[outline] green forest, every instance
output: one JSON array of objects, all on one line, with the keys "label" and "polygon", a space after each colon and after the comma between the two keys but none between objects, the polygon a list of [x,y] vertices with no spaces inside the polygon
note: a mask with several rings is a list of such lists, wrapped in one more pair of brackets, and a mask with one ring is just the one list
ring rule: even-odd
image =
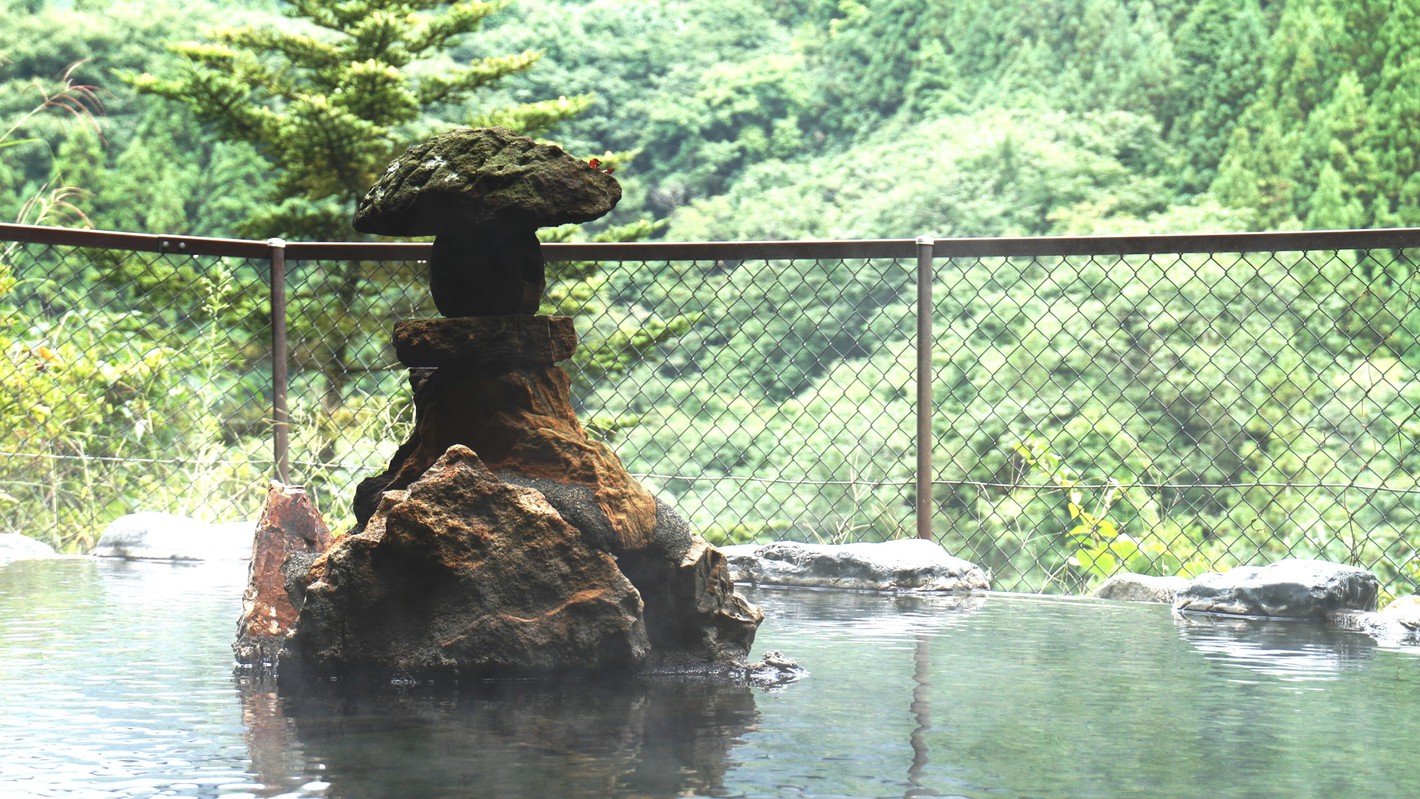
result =
[{"label": "green forest", "polygon": [[[0,0],[0,219],[139,232],[301,240],[358,239],[348,224],[352,204],[395,153],[449,126],[502,124],[615,166],[626,195],[608,220],[548,238],[724,240],[1030,236],[1420,227],[1420,0],[618,0],[127,2]],[[1139,259],[989,260],[940,264],[935,349],[938,475],[946,481],[933,495],[944,545],[1030,590],[1083,590],[1117,568],[1179,574],[1296,554],[1365,563],[1396,593],[1420,581],[1417,484],[1420,391],[1413,251]],[[807,497],[786,482],[661,484],[712,541],[910,536],[911,397],[910,282],[900,263],[556,265],[545,311],[577,314],[587,345],[572,368],[587,420],[636,468],[682,475],[779,477],[836,483]],[[259,276],[249,264],[61,266],[37,289],[11,247],[0,261],[6,452],[52,451],[113,458],[188,448],[213,464],[261,452]],[[309,280],[292,329],[309,337],[295,382],[310,400],[309,459],[326,464],[371,446],[386,456],[404,378],[381,364],[387,319],[332,312],[316,296],[408,314],[420,308],[415,275],[389,265],[345,264]],[[82,550],[96,530],[27,510],[19,518],[60,520],[30,533]],[[0,476],[0,502],[26,508],[32,475]],[[1289,482],[1370,486],[1362,493],[1277,489]],[[244,465],[213,485],[260,485],[260,470]],[[308,474],[338,491],[359,469]],[[202,346],[160,342],[153,318]],[[53,477],[45,497],[75,479],[93,496],[95,476]],[[137,509],[127,494],[105,500],[115,512]],[[1146,488],[1163,484],[1235,486],[1219,490]],[[348,430],[383,429],[377,446]]]},{"label": "green forest", "polygon": [[[398,120],[392,140],[400,148],[450,124],[527,123],[507,109],[561,101],[561,121],[533,127],[577,153],[624,153],[621,221],[652,219],[665,223],[657,235],[673,240],[1025,235],[1407,226],[1420,216],[1420,148],[1416,3],[1355,0],[1237,1],[1064,0],[995,2],[928,0],[600,0],[593,2],[520,1],[495,4],[475,31],[442,43],[411,67],[433,72],[482,59],[530,54],[530,62],[455,102]],[[97,87],[103,100],[102,135],[54,115],[29,120],[31,145],[7,147],[0,179],[0,207],[17,210],[42,187],[73,186],[84,191],[83,210],[95,228],[218,236],[284,231],[251,229],[277,191],[271,148],[257,153],[163,96],[136,90],[132,75],[175,78],[190,61],[158,44],[208,41],[222,27],[304,31],[312,25],[281,12],[321,4],[4,0],[2,118],[13,121],[34,105],[34,86],[52,86],[73,68],[73,82]],[[417,9],[421,4],[364,2],[358,6]]]}]

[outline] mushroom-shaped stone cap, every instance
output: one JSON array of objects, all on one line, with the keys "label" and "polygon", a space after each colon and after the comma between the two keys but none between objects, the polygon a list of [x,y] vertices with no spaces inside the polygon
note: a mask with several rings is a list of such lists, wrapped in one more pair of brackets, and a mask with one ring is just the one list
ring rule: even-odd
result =
[{"label": "mushroom-shaped stone cap", "polygon": [[621,198],[621,188],[615,178],[573,157],[555,145],[541,144],[502,128],[462,129],[451,131],[414,146],[395,159],[358,205],[353,226],[361,232],[385,235],[432,235],[495,223],[531,228],[590,221],[608,213]]}]

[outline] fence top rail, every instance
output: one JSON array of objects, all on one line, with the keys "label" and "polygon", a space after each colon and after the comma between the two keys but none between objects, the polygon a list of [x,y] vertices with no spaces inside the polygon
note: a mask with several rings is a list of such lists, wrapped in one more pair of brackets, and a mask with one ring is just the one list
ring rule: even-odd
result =
[{"label": "fence top rail", "polygon": [[[544,243],[543,247],[546,260],[640,261],[844,259],[877,258],[910,259],[917,257],[921,243],[931,242],[933,258],[1010,257],[1038,257],[1152,254],[1273,252],[1420,248],[1420,227],[1365,230],[1118,236],[829,240],[715,242]],[[274,243],[267,241],[88,230],[0,223],[0,241],[178,254],[268,259]],[[283,242],[287,260],[427,260],[431,247],[429,242]]]}]

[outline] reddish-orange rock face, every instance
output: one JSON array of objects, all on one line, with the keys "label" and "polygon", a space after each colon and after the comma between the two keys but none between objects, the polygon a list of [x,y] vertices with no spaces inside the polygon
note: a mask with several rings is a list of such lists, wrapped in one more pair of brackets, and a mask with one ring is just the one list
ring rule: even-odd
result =
[{"label": "reddish-orange rock face", "polygon": [[256,527],[247,588],[243,597],[243,612],[238,625],[238,638],[234,647],[239,661],[249,665],[274,662],[281,646],[296,623],[299,611],[299,591],[304,582],[300,574],[292,574],[293,568],[298,572],[331,546],[332,537],[325,523],[304,489],[272,482]]}]

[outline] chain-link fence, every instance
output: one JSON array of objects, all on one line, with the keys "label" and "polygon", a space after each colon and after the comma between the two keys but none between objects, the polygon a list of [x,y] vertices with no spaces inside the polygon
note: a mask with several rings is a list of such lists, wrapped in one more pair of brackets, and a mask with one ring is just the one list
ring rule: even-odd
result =
[{"label": "chain-link fence", "polygon": [[269,416],[271,397],[267,261],[263,258],[211,257],[48,242],[0,240],[0,504],[4,532],[22,532],[73,549],[90,545],[101,526],[127,511],[158,510],[189,514],[213,520],[249,517],[260,499],[251,494],[270,471]]},{"label": "chain-link fence", "polygon": [[[1199,237],[701,244],[547,245],[552,273],[570,276],[549,295],[575,316],[583,344],[569,369],[580,416],[650,488],[674,503],[711,541],[868,541],[925,534],[992,570],[998,590],[1082,591],[1119,569],[1172,575],[1301,555],[1355,563],[1374,570],[1393,594],[1413,591],[1420,580],[1420,349],[1415,270],[1420,230]],[[214,520],[254,517],[267,479],[288,467],[291,480],[310,486],[335,527],[347,525],[353,485],[385,464],[412,424],[406,375],[388,345],[394,320],[432,314],[421,262],[428,245],[289,244],[149,237],[0,226],[3,259],[0,486],[7,528],[82,549],[112,517],[135,510],[171,510]],[[281,284],[273,330],[272,274]],[[272,404],[288,408],[274,426]]]}]

